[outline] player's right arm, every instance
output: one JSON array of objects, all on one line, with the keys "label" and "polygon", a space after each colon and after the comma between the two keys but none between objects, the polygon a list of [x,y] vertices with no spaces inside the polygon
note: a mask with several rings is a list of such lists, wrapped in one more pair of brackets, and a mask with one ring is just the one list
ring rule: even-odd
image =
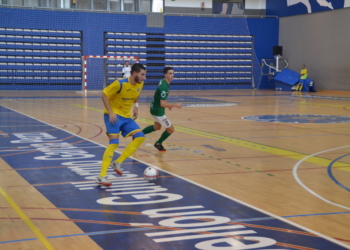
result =
[{"label": "player's right arm", "polygon": [[120,90],[120,85],[119,81],[114,81],[114,82],[104,89],[103,90],[102,99],[105,107],[109,115],[109,121],[113,124],[115,124],[117,121],[117,117],[115,113],[113,111],[110,104],[110,98],[114,95]]},{"label": "player's right arm", "polygon": [[177,108],[181,109],[182,107],[182,103],[178,103],[174,104],[169,103],[165,100],[160,100],[160,103],[161,107],[165,108],[169,108],[170,109],[174,107]]},{"label": "player's right arm", "polygon": [[113,111],[110,106],[109,99],[103,92],[102,97],[102,99],[105,107],[108,112],[109,116],[109,121],[113,124],[117,122],[117,118],[115,113]]},{"label": "player's right arm", "polygon": [[[159,93],[160,106],[163,108],[169,108],[171,111],[171,108],[175,107],[181,109],[182,107],[182,103],[172,104],[166,101],[168,94],[169,88],[165,86],[167,86],[167,84],[162,81],[164,81],[163,79],[158,87]],[[162,84],[161,84],[162,82],[164,83]]]}]

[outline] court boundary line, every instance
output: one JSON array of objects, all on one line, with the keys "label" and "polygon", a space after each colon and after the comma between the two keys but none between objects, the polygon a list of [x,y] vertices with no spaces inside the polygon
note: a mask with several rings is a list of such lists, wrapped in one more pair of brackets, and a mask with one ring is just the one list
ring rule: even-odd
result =
[{"label": "court boundary line", "polygon": [[[147,166],[151,166],[164,172],[172,175],[178,178],[188,182],[192,184],[207,190],[213,193],[215,193],[221,196],[236,202],[267,215],[268,215],[286,223],[311,233],[331,242],[346,248],[346,249],[350,249],[350,246],[332,238],[298,224],[271,213],[247,203],[217,191],[185,178],[176,174],[171,173],[170,171],[164,170],[148,163],[130,156],[129,158],[142,163]],[[100,145],[106,148],[104,145],[90,140],[78,135],[74,135],[74,134],[64,129],[61,129],[55,126],[23,113],[10,108],[4,105],[0,105],[11,110],[14,112],[18,113],[33,119],[66,132],[80,138],[90,142],[94,144]],[[115,150],[115,152],[121,154],[120,151]],[[307,156],[310,157],[312,156]]]},{"label": "court boundary line", "polygon": [[333,202],[328,200],[325,198],[321,196],[307,187],[300,179],[297,172],[300,165],[303,162],[309,158],[314,156],[320,154],[335,150],[345,148],[350,147],[350,145],[346,146],[344,146],[327,150],[315,153],[303,158],[297,162],[293,168],[293,176],[294,178],[300,186],[313,195],[318,198],[329,204],[340,207],[347,210],[350,210],[350,208]]}]

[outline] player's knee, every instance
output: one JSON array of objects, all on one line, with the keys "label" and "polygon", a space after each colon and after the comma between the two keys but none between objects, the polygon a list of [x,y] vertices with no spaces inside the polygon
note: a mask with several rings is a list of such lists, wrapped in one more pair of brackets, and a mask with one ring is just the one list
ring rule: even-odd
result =
[{"label": "player's knee", "polygon": [[119,139],[113,138],[115,139],[111,139],[109,142],[109,144],[114,144],[119,145]]},{"label": "player's knee", "polygon": [[155,125],[154,128],[156,131],[161,129],[161,126],[160,125],[158,126]]},{"label": "player's knee", "polygon": [[145,134],[141,131],[139,132],[138,132],[133,135],[133,139],[139,138],[143,138],[144,141],[145,137]]},{"label": "player's knee", "polygon": [[172,126],[168,128],[167,127],[166,131],[171,134],[175,131],[174,127]]}]

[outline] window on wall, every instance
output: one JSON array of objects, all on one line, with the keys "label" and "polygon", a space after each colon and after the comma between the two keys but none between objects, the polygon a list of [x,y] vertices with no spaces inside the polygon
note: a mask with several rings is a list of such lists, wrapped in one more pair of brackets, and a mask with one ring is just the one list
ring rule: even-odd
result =
[{"label": "window on wall", "polygon": [[79,0],[76,5],[77,9],[90,9],[94,6],[91,5],[91,1],[93,0]]},{"label": "window on wall", "polygon": [[93,1],[93,6],[91,7],[95,10],[106,10],[107,6],[107,1]]},{"label": "window on wall", "polygon": [[152,12],[163,12],[163,0],[152,0]]},{"label": "window on wall", "polygon": [[110,3],[110,7],[109,5],[111,11],[120,11],[120,1],[116,0],[113,0],[112,2],[112,0],[108,3]]},{"label": "window on wall", "polygon": [[239,15],[244,14],[244,12],[245,0],[213,0],[213,14],[221,14],[226,15],[224,14],[231,15]]},{"label": "window on wall", "polygon": [[124,0],[123,5],[124,9],[123,7],[123,11],[134,11],[134,0]]},{"label": "window on wall", "polygon": [[150,0],[139,0],[139,11],[142,12],[151,12],[151,4]]},{"label": "window on wall", "polygon": [[0,0],[0,5],[8,5],[29,7],[52,8],[56,8],[90,10],[104,10],[117,11],[140,12],[163,12],[163,0]]}]

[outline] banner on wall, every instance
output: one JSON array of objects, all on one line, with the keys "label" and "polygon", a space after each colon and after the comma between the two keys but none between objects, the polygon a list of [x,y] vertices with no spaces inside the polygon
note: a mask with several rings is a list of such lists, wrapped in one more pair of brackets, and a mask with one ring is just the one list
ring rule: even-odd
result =
[{"label": "banner on wall", "polygon": [[350,0],[282,0],[278,1],[272,0],[267,0],[266,10],[268,15],[287,16],[312,13],[343,8],[350,7]]}]

